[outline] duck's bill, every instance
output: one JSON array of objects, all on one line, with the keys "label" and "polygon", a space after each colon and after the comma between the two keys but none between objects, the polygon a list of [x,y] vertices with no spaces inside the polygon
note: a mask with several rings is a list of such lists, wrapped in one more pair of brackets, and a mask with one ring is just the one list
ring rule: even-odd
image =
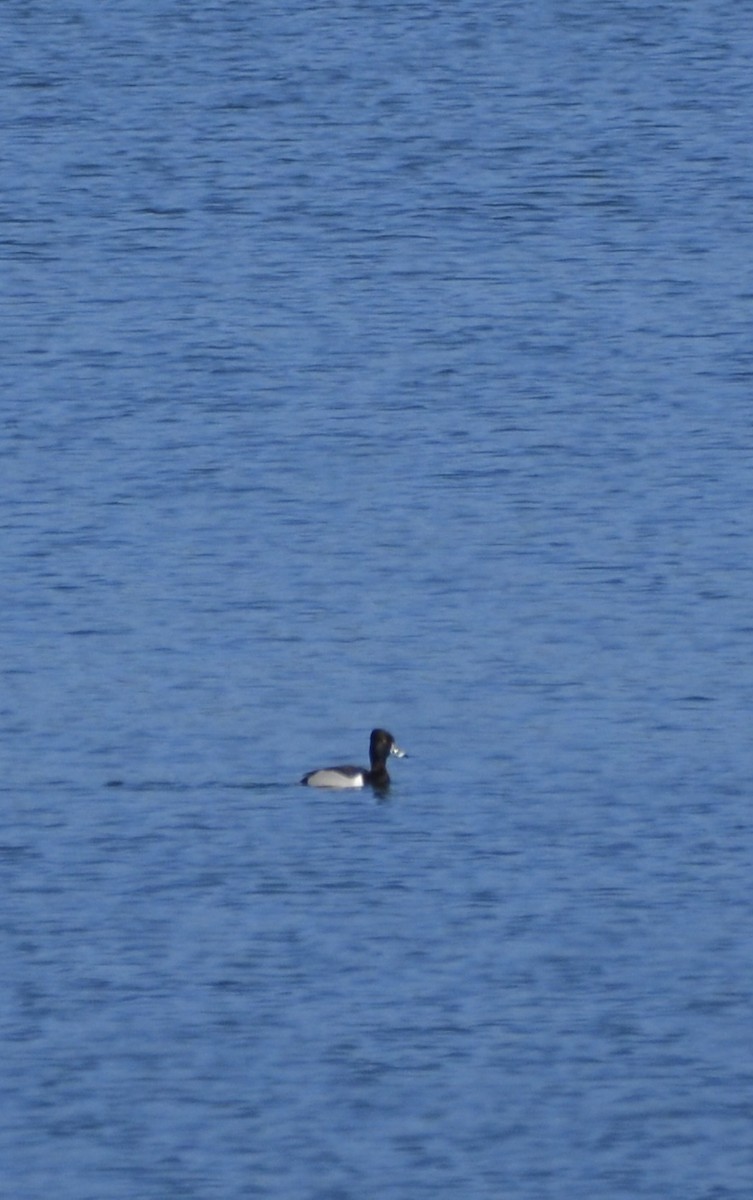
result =
[{"label": "duck's bill", "polygon": [[390,750],[390,754],[395,756],[399,758],[403,757],[407,757],[407,753],[398,746],[394,742]]}]

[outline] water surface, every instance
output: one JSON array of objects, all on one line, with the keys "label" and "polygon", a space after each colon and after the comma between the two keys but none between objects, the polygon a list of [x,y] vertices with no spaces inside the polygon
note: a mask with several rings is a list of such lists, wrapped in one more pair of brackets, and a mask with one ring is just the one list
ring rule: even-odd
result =
[{"label": "water surface", "polygon": [[[114,12],[91,3],[8,2],[3,9],[3,353],[0,359],[2,890],[2,1175],[13,1200],[146,1200],[262,1197],[274,1200],[625,1198],[747,1200],[752,1172],[750,704],[753,601],[751,354],[751,35],[737,5],[393,5],[122,3]],[[387,726],[411,755],[394,765],[391,798],[307,792],[296,780],[315,765],[365,759],[371,726]]]}]

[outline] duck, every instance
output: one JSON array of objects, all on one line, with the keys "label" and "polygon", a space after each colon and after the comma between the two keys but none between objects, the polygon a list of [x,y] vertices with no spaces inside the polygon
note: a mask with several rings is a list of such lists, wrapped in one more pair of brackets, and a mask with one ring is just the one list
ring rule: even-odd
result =
[{"label": "duck", "polygon": [[390,783],[390,777],[386,768],[387,757],[391,755],[400,758],[407,757],[406,752],[397,745],[392,734],[384,729],[378,728],[371,731],[369,753],[370,769],[349,765],[321,768],[309,772],[300,780],[301,784],[311,787],[338,789],[355,789],[370,785],[379,789],[386,789]]}]

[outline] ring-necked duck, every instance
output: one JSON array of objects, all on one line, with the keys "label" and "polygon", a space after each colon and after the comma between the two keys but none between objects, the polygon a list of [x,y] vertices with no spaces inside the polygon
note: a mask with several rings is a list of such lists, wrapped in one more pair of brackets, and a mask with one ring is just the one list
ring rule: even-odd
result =
[{"label": "ring-necked duck", "polygon": [[371,732],[370,743],[370,770],[349,765],[318,769],[308,773],[302,778],[301,783],[309,786],[335,789],[360,788],[368,784],[378,788],[386,788],[391,781],[385,765],[388,756],[405,757],[405,752],[398,747],[392,735],[383,729],[376,729]]}]

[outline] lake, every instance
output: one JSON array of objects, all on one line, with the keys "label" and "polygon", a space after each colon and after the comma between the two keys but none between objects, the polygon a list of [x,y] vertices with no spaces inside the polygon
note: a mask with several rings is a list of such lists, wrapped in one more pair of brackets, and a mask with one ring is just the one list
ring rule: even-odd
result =
[{"label": "lake", "polygon": [[[0,481],[1,1013],[0,1160],[12,1200],[365,1200],[637,1200],[747,1200],[753,1175],[753,814],[753,425],[750,267],[753,242],[753,32],[740,5],[622,3],[285,3],[7,0],[2,13],[3,232]],[[388,796],[300,788],[304,771],[338,762],[365,763],[372,727],[388,728],[410,756],[394,763]]]}]

